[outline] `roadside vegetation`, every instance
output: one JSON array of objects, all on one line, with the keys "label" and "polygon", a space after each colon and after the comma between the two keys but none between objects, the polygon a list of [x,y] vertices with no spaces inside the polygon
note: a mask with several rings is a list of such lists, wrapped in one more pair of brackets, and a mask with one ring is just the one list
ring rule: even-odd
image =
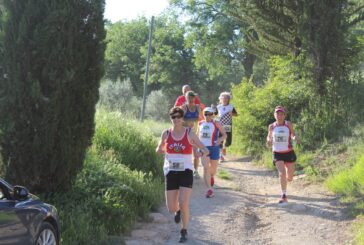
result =
[{"label": "roadside vegetation", "polygon": [[[129,232],[136,220],[147,218],[150,211],[155,210],[159,207],[163,198],[164,190],[162,172],[162,159],[154,153],[157,143],[157,139],[153,134],[151,128],[155,129],[157,122],[147,121],[143,124],[135,120],[125,118],[121,112],[109,112],[105,110],[99,110],[96,115],[96,127],[92,146],[88,149],[83,169],[78,175],[70,191],[63,193],[53,193],[45,197],[46,201],[56,206],[59,212],[62,224],[62,244],[84,244],[110,244],[110,238],[122,240],[122,234]],[[159,126],[159,136],[162,130]],[[159,125],[166,125],[160,122]]]},{"label": "roadside vegetation", "polygon": [[222,179],[227,180],[233,180],[233,176],[227,171],[222,169],[219,169],[217,173],[217,176]]},{"label": "roadside vegetation", "polygon": [[[169,8],[155,20],[148,89],[146,119],[143,124],[139,123],[148,40],[149,23],[145,17],[113,23],[104,20],[105,0],[56,1],[0,1],[0,151],[3,162],[0,167],[3,176],[11,182],[17,180],[33,192],[42,194],[45,199],[57,207],[61,215],[63,244],[107,244],[110,235],[119,235],[128,231],[135,219],[146,217],[148,211],[157,207],[163,192],[162,159],[153,152],[163,129],[167,127],[168,111],[181,91],[182,84],[190,84],[205,105],[216,104],[221,91],[231,91],[233,95],[232,103],[240,115],[234,119],[234,141],[231,152],[253,155],[258,163],[272,167],[270,154],[265,145],[267,127],[273,120],[273,108],[279,104],[285,107],[300,139],[300,145],[295,147],[298,157],[297,174],[305,173],[312,181],[321,181],[353,207],[353,215],[364,213],[364,202],[361,198],[364,182],[363,132],[364,118],[364,4],[360,0],[312,1],[287,1],[219,0],[199,1],[171,0]],[[358,224],[358,243],[364,239],[363,226]],[[181,21],[180,16],[186,17],[187,21]]]}]

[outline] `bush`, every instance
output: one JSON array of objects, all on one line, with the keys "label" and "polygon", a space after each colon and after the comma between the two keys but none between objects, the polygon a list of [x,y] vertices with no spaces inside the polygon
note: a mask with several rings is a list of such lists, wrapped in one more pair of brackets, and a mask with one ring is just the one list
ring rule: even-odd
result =
[{"label": "bush", "polygon": [[156,155],[155,150],[157,143],[151,128],[156,128],[159,136],[161,132],[161,125],[151,121],[146,121],[142,124],[131,120],[126,120],[120,112],[108,112],[99,110],[96,115],[96,130],[92,147],[88,150],[82,171],[78,175],[70,191],[65,193],[57,193],[43,197],[46,201],[55,205],[59,212],[62,225],[62,244],[111,244],[110,235],[119,236],[129,230],[138,217],[145,218],[150,210],[157,209],[163,199],[164,189],[163,181],[162,158]]},{"label": "bush", "polygon": [[303,150],[311,150],[320,147],[321,143],[326,140],[330,142],[341,139],[344,136],[349,134],[354,125],[361,121],[364,107],[360,95],[364,90],[364,84],[360,81],[360,77],[354,77],[350,80],[339,83],[334,81],[327,81],[330,93],[325,96],[319,96],[316,92],[312,76],[309,72],[311,64],[306,61],[304,55],[300,55],[296,60],[289,57],[281,57],[275,56],[270,59],[269,64],[270,70],[268,80],[260,87],[256,87],[251,81],[243,80],[242,83],[233,87],[232,92],[234,96],[232,102],[239,113],[238,117],[234,118],[234,137],[238,139],[233,149],[240,153],[246,153],[259,156],[264,152],[268,125],[274,121],[273,110],[278,105],[285,106],[288,112],[287,119],[293,122],[295,130],[299,137]]},{"label": "bush", "polygon": [[166,121],[170,118],[168,113],[170,104],[167,96],[160,90],[157,91],[152,91],[149,95],[147,99],[146,108],[146,113],[147,117],[158,121]]},{"label": "bush", "polygon": [[134,170],[139,170],[145,173],[151,172],[154,176],[163,176],[163,164],[162,157],[157,155],[155,151],[157,144],[155,137],[149,132],[140,130],[134,121],[126,120],[121,113],[115,112],[98,111],[96,114],[96,129],[93,141],[95,149],[100,157],[104,157],[105,152],[112,152],[118,162],[122,163]]},{"label": "bush", "polygon": [[133,88],[129,79],[122,82],[118,81],[114,82],[107,80],[102,82],[99,90],[100,94],[100,97],[98,105],[100,107],[110,111],[117,111],[121,112],[125,114],[129,117],[134,117],[140,114],[141,106],[141,101],[134,95]]},{"label": "bush", "polygon": [[101,157],[95,148],[89,150],[82,172],[78,175],[75,183],[71,191],[63,194],[58,193],[46,200],[56,206],[59,212],[62,223],[62,244],[74,244],[76,240],[78,244],[108,244],[108,235],[118,235],[129,230],[138,217],[145,217],[151,209],[157,209],[163,197],[163,184],[161,179],[153,179],[145,173],[131,170],[124,165],[117,161],[115,156],[110,152]]},{"label": "bush", "polygon": [[305,77],[300,75],[297,65],[291,60],[278,57],[273,57],[270,63],[272,67],[269,79],[263,87],[256,87],[251,81],[243,80],[241,84],[234,86],[232,90],[233,96],[232,103],[237,109],[239,116],[234,118],[234,138],[238,138],[237,145],[241,153],[246,153],[254,155],[259,155],[264,151],[266,138],[268,130],[268,125],[274,121],[273,112],[274,108],[278,105],[284,105],[288,111],[288,119],[296,122],[301,110],[306,106],[310,94]]},{"label": "bush", "polygon": [[359,197],[364,194],[364,155],[360,157],[352,168],[338,173],[329,178],[326,183],[329,189],[336,193],[346,196],[350,196]]}]

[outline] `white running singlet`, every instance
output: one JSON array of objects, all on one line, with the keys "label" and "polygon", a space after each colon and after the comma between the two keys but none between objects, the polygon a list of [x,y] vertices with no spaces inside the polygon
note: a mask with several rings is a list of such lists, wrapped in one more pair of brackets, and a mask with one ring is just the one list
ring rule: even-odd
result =
[{"label": "white running singlet", "polygon": [[204,146],[215,146],[218,135],[218,131],[216,126],[214,122],[209,122],[203,121],[199,123],[199,138],[201,142],[202,142]]},{"label": "white running singlet", "polygon": [[274,124],[273,122],[272,134],[273,140],[272,144],[272,148],[273,152],[280,153],[284,153],[292,151],[292,147],[290,138],[291,134],[287,121],[285,121],[284,125],[279,125],[275,122]]}]

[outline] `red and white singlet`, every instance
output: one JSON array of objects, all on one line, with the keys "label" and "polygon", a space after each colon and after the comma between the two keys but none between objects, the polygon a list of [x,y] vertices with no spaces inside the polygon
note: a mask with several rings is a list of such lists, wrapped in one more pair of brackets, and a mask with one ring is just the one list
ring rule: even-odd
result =
[{"label": "red and white singlet", "polygon": [[172,135],[172,129],[168,130],[168,136],[165,145],[166,152],[164,161],[164,165],[163,169],[164,171],[164,175],[167,175],[169,171],[184,171],[185,169],[189,169],[194,170],[193,163],[193,158],[192,154],[193,152],[193,148],[191,144],[188,139],[188,134],[190,129],[186,128],[183,137],[180,139],[174,139]]}]

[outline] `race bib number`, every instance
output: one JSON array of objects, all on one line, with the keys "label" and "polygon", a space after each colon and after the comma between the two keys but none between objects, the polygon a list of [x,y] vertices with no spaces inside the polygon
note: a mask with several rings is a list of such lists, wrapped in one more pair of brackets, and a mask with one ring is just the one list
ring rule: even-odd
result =
[{"label": "race bib number", "polygon": [[274,142],[280,143],[281,142],[288,142],[288,140],[287,136],[280,135],[276,135],[274,138]]},{"label": "race bib number", "polygon": [[211,138],[211,135],[209,133],[205,132],[203,132],[201,136],[201,138],[207,138],[207,139]]},{"label": "race bib number", "polygon": [[225,125],[223,126],[226,132],[231,132],[232,128],[232,126],[230,125]]},{"label": "race bib number", "polygon": [[170,159],[168,160],[169,166],[169,170],[172,171],[184,171],[185,169],[184,163],[183,159]]}]

